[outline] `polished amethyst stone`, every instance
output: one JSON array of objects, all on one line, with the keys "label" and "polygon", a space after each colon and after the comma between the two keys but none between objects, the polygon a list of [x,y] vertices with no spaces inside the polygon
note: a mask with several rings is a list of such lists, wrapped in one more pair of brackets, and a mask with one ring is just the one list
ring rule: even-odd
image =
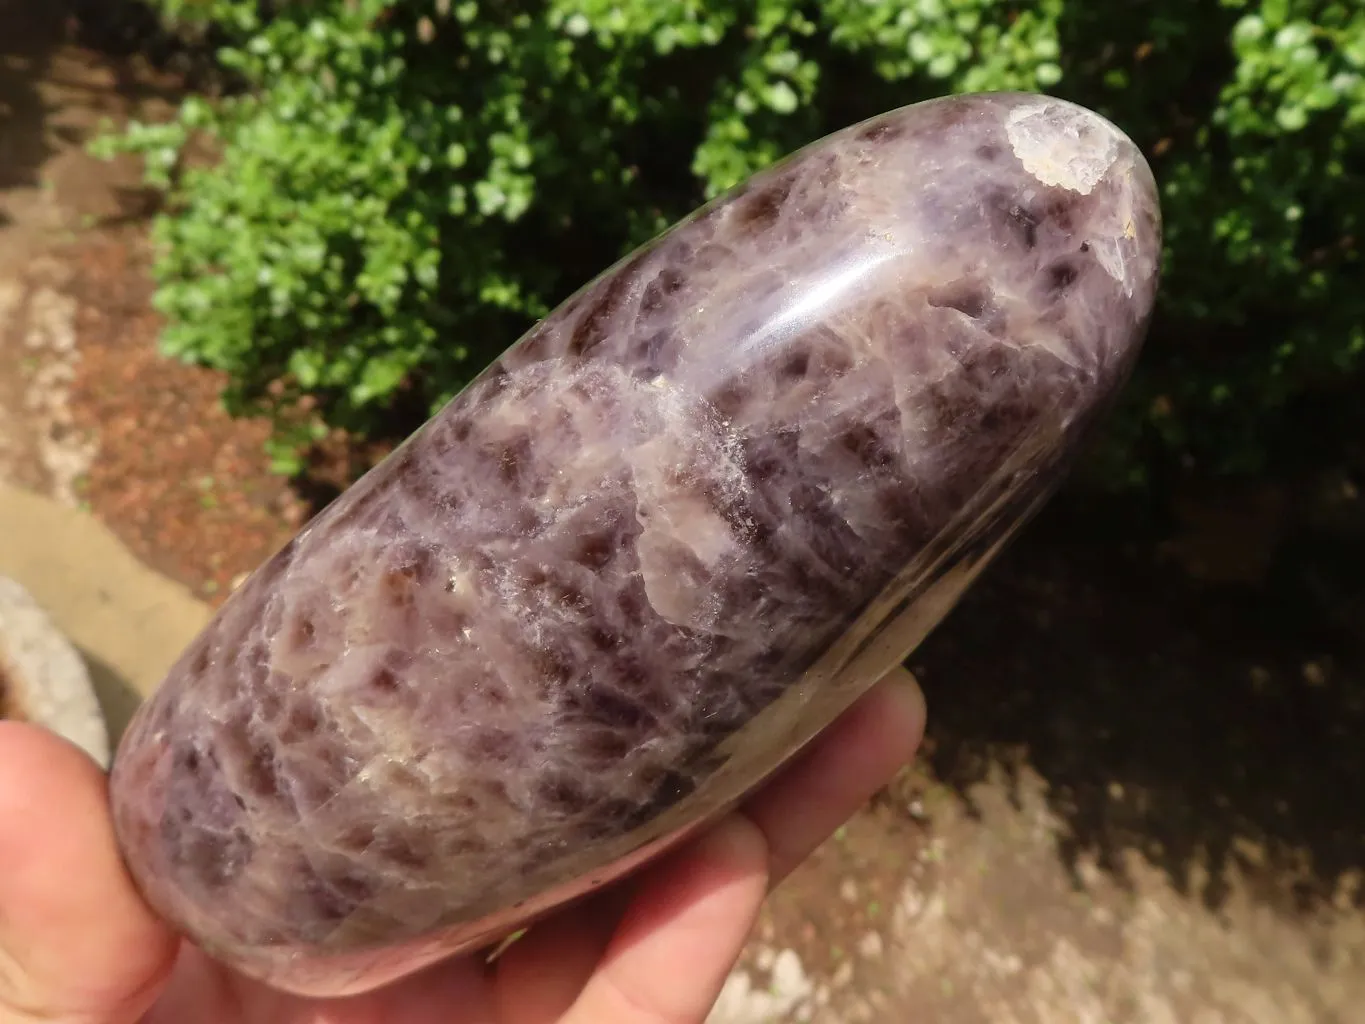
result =
[{"label": "polished amethyst stone", "polygon": [[152,906],[215,956],[278,987],[316,995],[370,989],[445,956],[481,947],[648,858],[735,803],[916,646],[1000,546],[1046,496],[1131,370],[1154,299],[1160,248],[1158,195],[1136,146],[1098,115],[1052,98],[1011,94],[951,97],[894,111],[818,141],[698,212],[576,293],[253,575],[183,655],[124,737],[111,780],[116,827],[130,869]]}]

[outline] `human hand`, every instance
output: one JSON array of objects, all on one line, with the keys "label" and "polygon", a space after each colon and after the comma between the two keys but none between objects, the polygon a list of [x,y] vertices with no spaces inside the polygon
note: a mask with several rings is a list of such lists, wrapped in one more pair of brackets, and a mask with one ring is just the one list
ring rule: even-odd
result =
[{"label": "human hand", "polygon": [[813,852],[912,756],[922,737],[925,713],[922,695],[911,676],[900,669],[883,680],[738,812],[618,888],[539,923],[491,965],[475,956],[439,964],[382,990],[342,999],[318,1000],[283,994],[228,971],[176,937],[142,902],[120,862],[112,831],[104,773],[77,748],[33,726],[0,722],[0,1024],[438,1024],[702,1024],[740,953],[767,892]]}]

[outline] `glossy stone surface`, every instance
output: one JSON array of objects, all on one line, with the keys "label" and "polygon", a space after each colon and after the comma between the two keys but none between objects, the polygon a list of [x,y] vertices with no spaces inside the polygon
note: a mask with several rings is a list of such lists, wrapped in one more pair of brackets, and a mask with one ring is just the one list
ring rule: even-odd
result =
[{"label": "glossy stone surface", "polygon": [[892,112],[816,143],[697,213],[572,297],[248,580],[183,656],[125,736],[111,780],[117,831],[132,872],[153,906],[217,956],[280,987],[317,994],[362,991],[446,956],[492,943],[534,916],[628,870],[735,803],[917,645],[1006,538],[1042,501],[1132,367],[1155,294],[1161,229],[1154,181],[1136,147],[1104,120],[1063,102],[1019,94],[948,98]]}]

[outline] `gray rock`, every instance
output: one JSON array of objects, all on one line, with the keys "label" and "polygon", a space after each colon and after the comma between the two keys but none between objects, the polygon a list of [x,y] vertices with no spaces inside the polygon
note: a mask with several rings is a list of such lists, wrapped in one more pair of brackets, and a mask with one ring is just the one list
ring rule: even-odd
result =
[{"label": "gray rock", "polygon": [[5,718],[26,721],[49,729],[81,747],[104,768],[110,760],[110,746],[106,724],[84,662],[79,653],[25,589],[12,579],[0,576],[0,698]]}]

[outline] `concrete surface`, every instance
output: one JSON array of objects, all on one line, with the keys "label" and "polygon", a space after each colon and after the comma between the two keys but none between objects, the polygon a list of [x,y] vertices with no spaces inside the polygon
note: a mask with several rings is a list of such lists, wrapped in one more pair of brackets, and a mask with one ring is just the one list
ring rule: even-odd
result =
[{"label": "concrete surface", "polygon": [[0,573],[22,584],[84,656],[112,736],[119,736],[139,701],[157,685],[170,663],[208,619],[209,609],[182,587],[149,570],[135,559],[106,527],[82,511],[0,482]]}]

